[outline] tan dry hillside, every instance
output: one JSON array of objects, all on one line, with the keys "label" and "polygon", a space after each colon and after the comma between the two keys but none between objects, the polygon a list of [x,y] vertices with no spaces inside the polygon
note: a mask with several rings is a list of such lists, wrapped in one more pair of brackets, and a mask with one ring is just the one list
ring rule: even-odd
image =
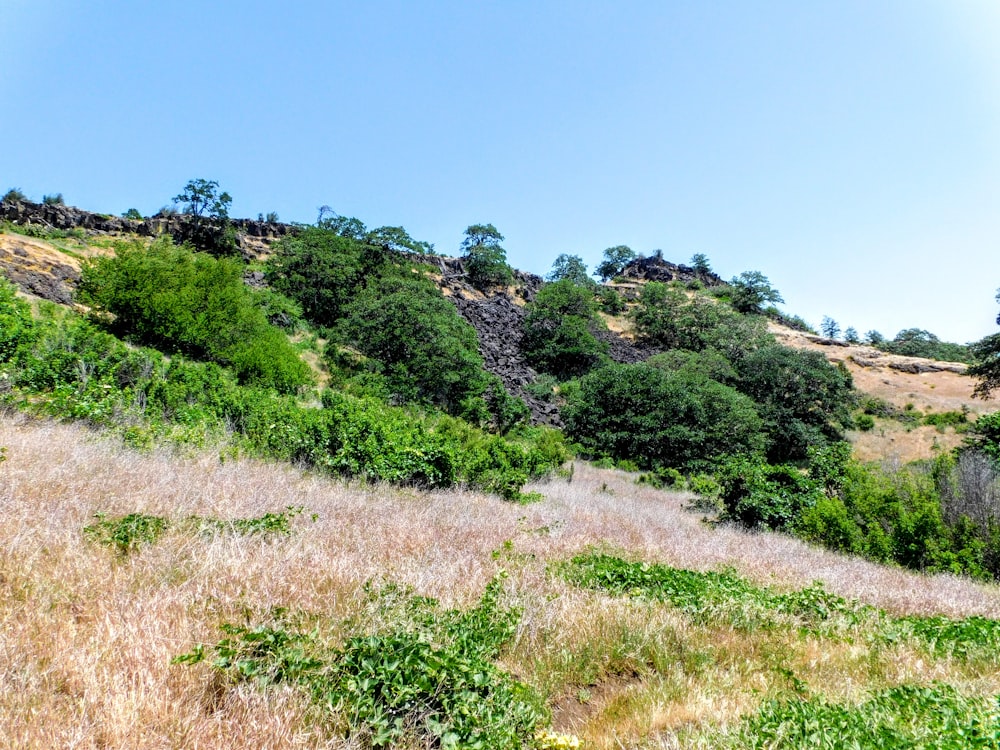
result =
[{"label": "tan dry hillside", "polygon": [[[929,577],[827,552],[788,537],[707,525],[686,506],[689,498],[635,484],[632,475],[578,465],[573,479],[536,484],[544,499],[528,507],[465,491],[425,492],[334,481],[284,466],[245,460],[220,461],[217,452],[181,457],[162,452],[140,455],[85,429],[8,414],[0,416],[0,446],[7,448],[0,477],[0,736],[17,748],[359,748],[313,725],[302,692],[227,685],[207,666],[170,664],[171,657],[220,638],[220,622],[266,622],[275,606],[307,614],[322,626],[365,612],[363,585],[368,580],[394,581],[453,606],[470,606],[500,567],[508,569],[507,597],[525,613],[503,666],[542,689],[554,711],[555,727],[583,737],[586,748],[678,747],[679,732],[724,725],[788,688],[783,670],[792,670],[810,688],[839,700],[852,699],[873,686],[940,679],[977,694],[1000,694],[1000,676],[946,661],[928,663],[926,652],[905,645],[869,651],[862,643],[801,638],[796,630],[754,634],[696,624],[671,607],[577,589],[550,573],[548,565],[599,544],[627,556],[703,570],[728,566],[754,581],[788,590],[822,580],[829,590],[899,613],[1000,616],[998,588],[948,576]],[[160,514],[179,522],[195,513],[226,519],[255,516],[299,504],[307,506],[289,538],[264,539],[224,534],[192,534],[178,522],[163,538],[122,560],[81,533],[96,512]],[[588,677],[577,676],[585,664],[595,671]],[[645,666],[655,653],[660,668]]]},{"label": "tan dry hillside", "polygon": [[[902,410],[908,406],[924,413],[968,410],[970,420],[981,414],[992,413],[1000,407],[996,396],[988,400],[972,398],[975,380],[964,374],[967,365],[889,354],[865,345],[848,345],[771,323],[769,329],[783,345],[820,352],[833,364],[843,364],[851,374],[856,388],[862,392],[883,399]],[[938,451],[950,449],[962,443],[963,437],[952,429],[941,431],[932,426],[907,427],[891,420],[878,420],[876,428],[868,433],[857,432],[850,435],[857,456],[864,460],[909,461],[930,458]]]}]

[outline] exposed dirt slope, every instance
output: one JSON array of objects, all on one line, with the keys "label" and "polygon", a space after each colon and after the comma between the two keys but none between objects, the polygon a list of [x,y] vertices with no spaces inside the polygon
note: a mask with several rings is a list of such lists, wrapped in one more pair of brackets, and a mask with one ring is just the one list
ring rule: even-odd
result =
[{"label": "exposed dirt slope", "polygon": [[[979,415],[996,411],[1000,406],[996,397],[986,400],[972,398],[975,381],[965,374],[966,365],[890,354],[862,345],[852,345],[797,331],[772,323],[769,328],[782,344],[794,348],[818,351],[834,364],[843,364],[851,374],[856,388],[863,393],[878,397],[901,409],[911,408],[925,414],[967,410],[970,421]],[[902,462],[930,458],[938,451],[950,449],[960,444],[964,437],[950,428],[942,430],[932,426],[909,427],[895,420],[878,420],[875,430],[850,435],[857,456],[865,460],[897,460]]]}]

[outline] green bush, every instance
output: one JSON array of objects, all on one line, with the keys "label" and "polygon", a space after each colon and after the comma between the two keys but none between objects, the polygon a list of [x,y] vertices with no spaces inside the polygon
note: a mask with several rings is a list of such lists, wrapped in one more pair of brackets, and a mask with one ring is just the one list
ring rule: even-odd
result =
[{"label": "green bush", "polygon": [[310,371],[281,331],[268,323],[253,294],[242,282],[242,270],[237,263],[173,246],[169,239],[161,239],[147,249],[139,243],[120,244],[115,257],[102,257],[84,267],[79,289],[81,300],[108,314],[103,320],[111,331],[168,352],[212,360],[231,367],[241,382],[272,387],[284,392],[291,392],[311,381]]},{"label": "green bush", "polygon": [[758,458],[737,457],[729,461],[721,467],[717,474],[721,489],[720,497],[724,505],[726,517],[751,528],[790,529],[799,519],[805,510],[814,506],[823,496],[821,486],[800,469],[786,465],[771,465]]},{"label": "green bush", "polygon": [[23,300],[16,296],[16,287],[5,279],[0,276],[0,363],[7,362],[12,359],[18,348],[29,343],[36,336],[36,326],[31,314],[30,306]]},{"label": "green bush", "polygon": [[283,239],[276,245],[274,253],[268,261],[265,275],[271,287],[299,303],[306,319],[320,326],[332,327],[343,317],[345,308],[370,279],[377,279],[394,268],[389,255],[381,246],[371,245],[328,228],[309,227],[296,234]]},{"label": "green bush", "polygon": [[863,413],[854,419],[855,425],[859,431],[868,432],[874,429],[875,421],[871,415]]},{"label": "green bush", "polygon": [[492,224],[476,224],[468,227],[465,232],[465,238],[461,245],[466,273],[471,284],[482,291],[509,285],[513,278],[511,270],[506,261],[506,252],[500,243],[505,239]]},{"label": "green bush", "polygon": [[163,517],[140,513],[134,513],[119,517],[108,518],[104,513],[96,513],[97,522],[83,529],[84,536],[95,543],[110,547],[120,556],[124,557],[137,550],[141,546],[154,543],[168,528],[168,520]]},{"label": "green bush", "polygon": [[467,399],[480,397],[486,388],[487,380],[475,330],[458,313],[454,305],[443,297],[436,285],[421,276],[391,277],[374,280],[345,307],[345,315],[340,328],[343,338],[377,363],[378,371],[385,376],[388,387],[403,401],[433,404],[451,413],[459,413]]},{"label": "green bush", "polygon": [[693,471],[731,455],[754,453],[763,448],[762,424],[751,401],[729,387],[706,378],[671,372],[644,363],[633,365],[609,365],[580,378],[578,392],[563,410],[567,434],[594,455],[637,461],[642,467],[663,466]]},{"label": "green bush", "polygon": [[769,345],[753,350],[734,364],[739,375],[737,390],[753,399],[764,422],[769,444],[767,450],[768,461],[775,463],[805,459],[811,446],[819,446],[842,439],[842,430],[852,424],[849,410],[853,385],[849,374],[833,366],[819,353],[792,349],[777,345]]},{"label": "green bush", "polygon": [[998,746],[996,728],[1000,720],[996,701],[977,697],[966,697],[950,686],[934,684],[929,686],[901,685],[873,694],[869,699],[857,705],[831,703],[820,696],[772,701],[766,704],[755,714],[745,719],[743,725],[729,743],[719,739],[715,744],[719,747],[758,748],[800,748],[804,750],[834,748],[883,748],[891,750],[993,750]]},{"label": "green bush", "polygon": [[568,279],[544,285],[530,305],[523,327],[521,347],[529,363],[537,369],[563,380],[582,375],[607,357],[608,345],[596,338],[595,332],[603,327],[596,315],[596,306],[592,288]]}]

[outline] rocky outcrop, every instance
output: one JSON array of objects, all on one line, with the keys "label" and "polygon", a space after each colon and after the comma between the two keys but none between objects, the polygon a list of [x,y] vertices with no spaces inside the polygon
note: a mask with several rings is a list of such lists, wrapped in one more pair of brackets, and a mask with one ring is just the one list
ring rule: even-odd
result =
[{"label": "rocky outcrop", "polygon": [[75,288],[80,276],[80,264],[76,259],[58,251],[46,243],[35,239],[13,234],[0,235],[0,272],[26,293],[60,304],[71,304]]},{"label": "rocky outcrop", "polygon": [[721,277],[709,271],[701,271],[688,266],[670,263],[657,254],[649,257],[640,257],[629,262],[622,271],[621,276],[632,280],[662,282],[679,281],[683,283],[698,281],[707,287],[718,286],[725,284]]},{"label": "rocky outcrop", "polygon": [[[183,214],[167,214],[136,220],[89,212],[75,207],[58,204],[41,204],[25,201],[8,201],[0,202],[0,219],[25,227],[39,227],[67,231],[82,230],[90,234],[120,235],[129,234],[153,238],[167,233],[180,242],[204,234],[206,230],[222,230],[222,224],[214,219]],[[272,242],[297,230],[294,225],[250,219],[232,219],[227,223],[234,230],[237,248],[248,259],[252,259],[267,251]]]}]

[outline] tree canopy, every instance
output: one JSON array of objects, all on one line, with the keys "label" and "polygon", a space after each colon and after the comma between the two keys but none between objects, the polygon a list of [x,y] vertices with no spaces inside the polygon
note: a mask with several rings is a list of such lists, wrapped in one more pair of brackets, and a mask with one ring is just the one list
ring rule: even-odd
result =
[{"label": "tree canopy", "polygon": [[767,277],[757,270],[742,273],[731,280],[731,303],[736,310],[742,313],[761,313],[765,304],[769,303],[773,304],[785,302],[779,292],[772,287]]},{"label": "tree canopy", "polygon": [[550,281],[568,280],[575,284],[586,287],[593,287],[595,283],[588,273],[586,265],[580,256],[564,254],[558,255],[547,278]]},{"label": "tree canopy", "polygon": [[636,258],[635,252],[625,245],[620,245],[605,249],[603,254],[604,260],[599,264],[595,270],[595,274],[599,276],[603,283],[621,274],[627,264],[632,260]]},{"label": "tree canopy", "polygon": [[228,218],[228,210],[233,198],[225,191],[219,192],[219,182],[212,180],[194,179],[189,181],[182,192],[173,198],[174,202],[183,205],[185,212],[197,217],[207,216],[212,218],[223,219]]},{"label": "tree canopy", "polygon": [[506,252],[500,243],[504,241],[504,236],[491,224],[474,224],[467,227],[461,247],[465,260],[466,271],[473,286],[484,291],[490,288],[509,284],[512,279],[512,274],[506,260]]}]

